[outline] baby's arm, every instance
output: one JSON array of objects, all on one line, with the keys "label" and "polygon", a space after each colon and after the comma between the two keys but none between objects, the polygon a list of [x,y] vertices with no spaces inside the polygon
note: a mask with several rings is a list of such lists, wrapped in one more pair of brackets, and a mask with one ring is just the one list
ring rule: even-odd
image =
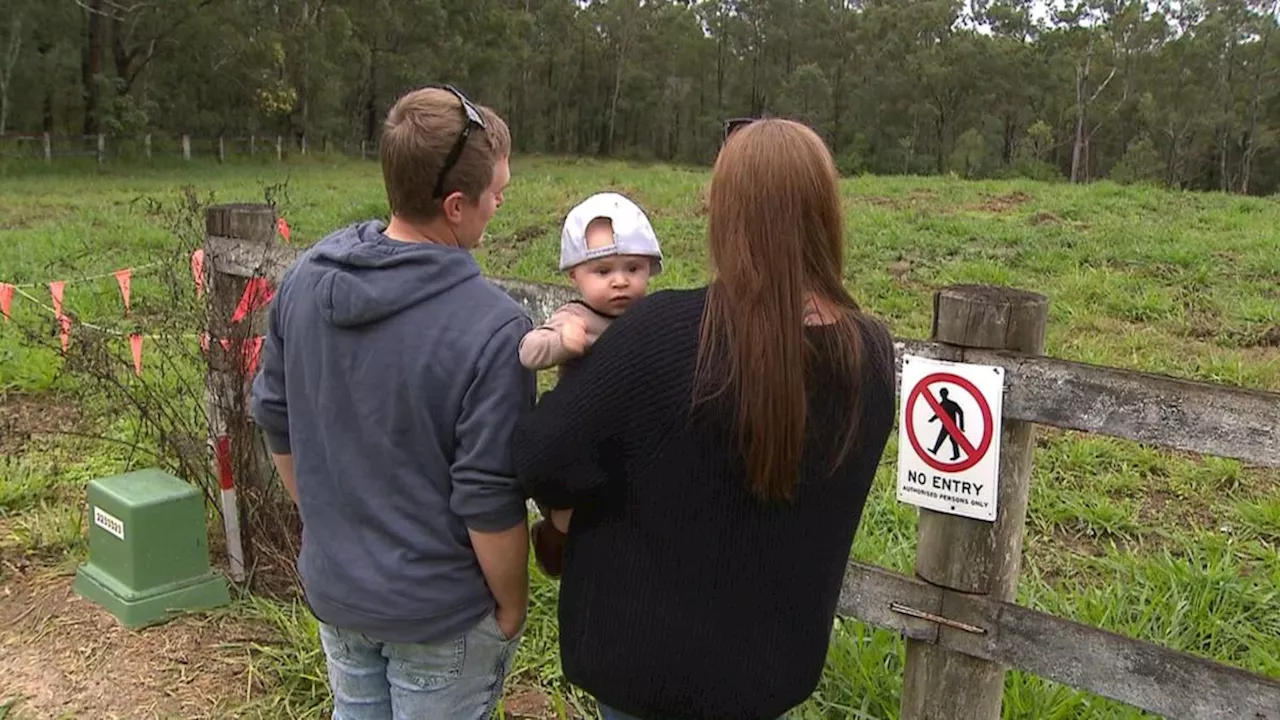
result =
[{"label": "baby's arm", "polygon": [[520,362],[527,368],[534,370],[541,370],[560,365],[569,360],[581,356],[586,350],[586,327],[584,321],[565,305],[557,310],[548,320],[525,335],[520,344],[519,351]]}]

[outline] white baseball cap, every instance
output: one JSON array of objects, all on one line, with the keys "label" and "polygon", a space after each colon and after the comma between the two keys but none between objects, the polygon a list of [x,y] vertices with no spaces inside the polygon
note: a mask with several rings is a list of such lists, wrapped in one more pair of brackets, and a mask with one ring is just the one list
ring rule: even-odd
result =
[{"label": "white baseball cap", "polygon": [[[635,255],[651,257],[653,267],[652,274],[657,276],[662,270],[662,256],[656,233],[642,209],[631,200],[618,193],[606,192],[593,195],[572,209],[566,217],[562,230],[560,264],[560,270],[567,270],[589,260],[614,255]],[[610,220],[614,238],[614,244],[602,248],[588,249],[586,241],[586,228],[594,219],[603,217]]]}]

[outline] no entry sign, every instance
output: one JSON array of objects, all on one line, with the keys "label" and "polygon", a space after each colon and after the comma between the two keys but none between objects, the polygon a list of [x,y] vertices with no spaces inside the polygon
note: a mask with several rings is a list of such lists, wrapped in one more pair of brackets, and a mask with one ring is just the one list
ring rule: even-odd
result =
[{"label": "no entry sign", "polygon": [[990,521],[995,520],[997,509],[1000,438],[1004,372],[1002,367],[942,361],[904,355],[901,377],[901,399],[897,496],[899,501],[945,513]]}]

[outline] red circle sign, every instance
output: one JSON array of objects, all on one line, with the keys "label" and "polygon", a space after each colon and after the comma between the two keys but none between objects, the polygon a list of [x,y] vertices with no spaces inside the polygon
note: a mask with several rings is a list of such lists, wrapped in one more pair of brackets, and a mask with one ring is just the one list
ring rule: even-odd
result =
[{"label": "red circle sign", "polygon": [[[988,403],[976,386],[965,378],[949,373],[933,373],[919,380],[909,393],[904,405],[905,433],[911,445],[921,460],[933,469],[943,472],[961,472],[971,468],[981,461],[990,447],[993,437],[992,414]],[[953,420],[942,409],[931,393],[926,392],[929,386],[941,382],[953,384],[968,392],[978,407],[983,421],[983,433],[979,443],[975,448],[955,425]],[[948,463],[938,460],[925,450],[919,441],[913,419],[913,411],[915,404],[923,395],[942,424],[957,445],[966,451],[965,459],[952,463]]]}]

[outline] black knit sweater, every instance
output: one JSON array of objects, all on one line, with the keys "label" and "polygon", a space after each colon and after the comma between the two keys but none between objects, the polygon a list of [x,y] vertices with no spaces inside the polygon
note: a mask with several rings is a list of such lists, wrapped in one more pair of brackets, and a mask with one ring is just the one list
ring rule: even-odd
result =
[{"label": "black knit sweater", "polygon": [[[881,324],[863,322],[864,370],[858,398],[825,362],[810,374],[806,448],[794,501],[768,504],[751,495],[736,431],[733,395],[691,411],[692,383],[705,290],[657,292],[636,304],[604,333],[578,367],[542,398],[537,408],[516,431],[515,451],[519,476],[532,497],[553,508],[574,507],[559,606],[562,661],[567,678],[605,704],[646,719],[741,720],[776,717],[805,700],[819,682],[850,547],[894,417],[892,342]],[[854,408],[861,408],[860,441],[832,474],[829,450],[841,441],[833,431]],[[816,326],[805,331],[819,348],[828,330]]]}]

